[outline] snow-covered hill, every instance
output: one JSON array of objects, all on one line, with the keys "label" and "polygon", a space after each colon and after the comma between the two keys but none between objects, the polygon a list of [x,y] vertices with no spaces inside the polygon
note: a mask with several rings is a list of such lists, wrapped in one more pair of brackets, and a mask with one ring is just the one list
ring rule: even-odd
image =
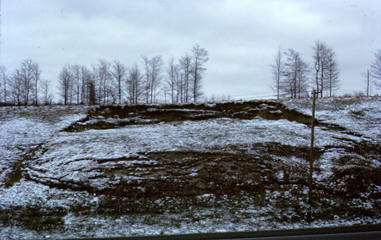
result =
[{"label": "snow-covered hill", "polygon": [[23,238],[140,235],[247,230],[375,223],[381,220],[380,148],[381,144],[381,98],[369,99],[319,99],[317,110],[315,180],[315,204],[311,207],[307,202],[307,178],[310,135],[310,100],[287,101],[283,103],[267,101],[175,105],[78,107],[0,107],[0,232],[1,238]]}]

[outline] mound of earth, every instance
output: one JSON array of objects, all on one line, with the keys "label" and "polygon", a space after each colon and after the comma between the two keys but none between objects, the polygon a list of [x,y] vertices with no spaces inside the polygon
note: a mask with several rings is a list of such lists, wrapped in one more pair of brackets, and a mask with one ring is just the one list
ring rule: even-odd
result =
[{"label": "mound of earth", "polygon": [[129,125],[144,124],[149,124],[165,122],[176,122],[190,120],[194,121],[199,120],[205,120],[219,118],[252,119],[259,117],[269,120],[287,119],[291,121],[296,121],[305,124],[310,124],[311,120],[310,116],[301,113],[290,109],[278,102],[264,101],[249,101],[245,102],[233,102],[210,104],[195,104],[165,105],[151,105],[101,106],[90,111],[87,117],[65,128],[64,131],[73,132],[83,131],[91,129],[108,129],[122,127]]},{"label": "mound of earth", "polygon": [[230,231],[247,231],[255,229],[292,228],[340,225],[378,223],[381,215],[381,152],[380,129],[381,110],[380,99],[370,99],[366,101],[319,99],[315,122],[314,200],[312,206],[308,200],[308,189],[307,178],[309,163],[310,125],[310,98],[283,102],[257,101],[202,104],[115,106],[88,107],[78,106],[7,108],[0,109],[5,118],[2,122],[0,152],[5,160],[0,167],[8,172],[0,175],[0,235],[18,238],[22,236],[62,238],[117,236],[132,236],[142,234],[153,229],[152,234],[173,234],[181,229],[184,233],[216,231],[221,228]]},{"label": "mound of earth", "polygon": [[[29,179],[53,187],[87,191],[93,193],[130,197],[176,196],[196,196],[204,194],[254,194],[267,189],[276,189],[278,185],[293,184],[307,186],[307,178],[309,155],[309,125],[312,117],[288,108],[280,102],[262,101],[209,104],[113,106],[103,106],[90,110],[87,117],[70,125],[56,140],[42,146],[35,152],[36,160],[30,163],[24,175]],[[380,144],[364,140],[361,135],[355,134],[336,124],[332,124],[316,120],[321,136],[315,152],[317,162],[315,170],[319,176],[315,187],[325,192],[339,194],[343,196],[358,196],[365,195],[375,197],[380,195],[380,184],[378,176],[381,172],[379,165],[380,157]]]},{"label": "mound of earth", "polygon": [[[72,162],[78,165],[73,174],[58,175],[47,177],[42,175],[38,165],[29,167],[27,178],[53,187],[88,191],[93,193],[127,197],[151,197],[174,196],[197,196],[209,193],[220,195],[227,194],[232,195],[244,192],[252,193],[269,188],[276,182],[275,170],[269,159],[262,158],[248,154],[242,154],[222,152],[155,152],[144,154],[134,157],[115,159],[83,159]],[[60,166],[62,171],[67,172],[64,166],[72,163],[67,163]]]}]

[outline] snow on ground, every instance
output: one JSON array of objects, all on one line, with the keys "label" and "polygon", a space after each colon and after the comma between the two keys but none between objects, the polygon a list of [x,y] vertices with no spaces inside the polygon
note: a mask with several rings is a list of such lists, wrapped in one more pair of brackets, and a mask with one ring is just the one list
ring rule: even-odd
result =
[{"label": "snow on ground", "polygon": [[[306,125],[286,120],[269,121],[259,118],[252,120],[224,119],[218,119],[206,121],[187,121],[180,124],[164,124],[131,126],[120,129],[98,130],[93,130],[77,133],[60,133],[43,147],[49,149],[39,159],[39,166],[30,171],[42,177],[53,177],[66,179],[83,180],[94,179],[94,175],[89,174],[90,170],[98,167],[88,163],[95,159],[115,159],[124,157],[137,156],[142,152],[185,151],[228,151],[239,145],[241,149],[246,147],[248,151],[255,151],[251,146],[256,143],[279,143],[291,146],[297,146],[308,147],[310,142],[310,130]],[[348,146],[349,144],[338,139],[343,138],[359,141],[363,138],[342,133],[328,132],[317,127],[316,132],[316,146],[322,148],[327,145],[334,146]],[[102,181],[98,183],[94,182],[93,185],[99,187],[103,185]],[[130,160],[124,164],[131,164]],[[40,173],[33,171],[37,169]],[[113,162],[101,164],[111,164]]]},{"label": "snow on ground", "polygon": [[[347,129],[348,130],[343,132],[350,132],[356,135],[360,135],[359,138],[350,134],[339,136],[334,136],[337,138],[344,137],[345,139],[358,141],[361,140],[379,143],[381,142],[381,97],[374,97],[372,98],[325,98],[316,100],[316,118],[325,123],[331,123],[336,124]],[[324,153],[322,157],[318,160],[318,164],[324,171],[319,175],[314,176],[319,180],[325,178],[331,174],[332,167],[335,167],[332,160],[337,159],[345,150],[341,148],[332,148]],[[300,99],[296,100],[289,100],[282,102],[288,107],[309,115],[311,115],[312,103],[312,99]],[[363,159],[372,162],[372,165],[376,167],[381,164],[381,159]],[[316,139],[321,138],[317,134]]]},{"label": "snow on ground", "polygon": [[[28,207],[36,207],[46,211],[58,208],[67,210],[77,206],[87,209],[97,208],[101,197],[80,191],[60,190],[23,179],[6,188],[2,185],[9,174],[14,163],[18,162],[25,152],[38,145],[45,150],[38,153],[38,165],[28,171],[43,177],[50,176],[91,181],[94,186],[100,187],[102,183],[92,179],[84,170],[96,167],[87,165],[95,159],[114,159],[123,157],[138,156],[143,152],[180,151],[234,151],[236,146],[254,153],[253,144],[269,142],[298,147],[308,147],[310,142],[310,128],[303,124],[286,120],[271,121],[258,118],[251,120],[228,119],[226,118],[200,121],[186,121],[179,124],[167,123],[128,126],[123,128],[103,130],[90,130],[76,133],[58,131],[85,116],[86,109],[77,109],[63,113],[65,107],[58,107],[54,110],[47,108],[29,107],[31,108],[0,108],[0,210]],[[4,239],[52,238],[73,237],[172,234],[207,232],[260,230],[265,229],[311,227],[358,224],[380,222],[380,220],[369,217],[347,219],[338,216],[337,219],[306,222],[282,223],[282,220],[274,221],[274,216],[292,215],[292,208],[290,213],[280,213],[276,202],[271,203],[276,197],[272,192],[267,194],[266,205],[258,207],[252,202],[239,202],[240,206],[232,208],[235,212],[229,212],[229,207],[211,207],[202,209],[190,205],[188,210],[182,213],[144,214],[136,214],[117,216],[108,216],[95,214],[91,217],[70,212],[63,217],[63,228],[57,230],[37,231],[18,226],[11,226],[0,223],[0,237]],[[338,131],[328,131],[320,127],[316,128],[316,147],[321,148],[328,146],[336,147],[324,153],[319,162],[321,168],[327,170],[320,175],[314,175],[318,180],[328,176],[332,167],[332,160],[341,154],[342,149],[351,145],[351,141],[342,141],[343,138],[358,142],[366,140],[380,141],[381,125],[381,101],[378,99],[369,101],[341,103],[337,107],[326,100],[318,100],[317,118],[330,123],[335,123],[363,136],[358,136]],[[288,101],[287,105],[309,114],[309,101],[292,102]],[[234,202],[234,200],[215,200],[213,195],[204,198],[218,202],[220,206]],[[280,158],[298,165],[302,164],[300,158]],[[123,164],[134,164],[129,161]],[[374,160],[375,165],[380,163]],[[102,164],[113,164],[109,162]]]},{"label": "snow on ground", "polygon": [[[316,118],[324,121],[322,122],[334,123],[346,128],[355,133],[358,133],[374,140],[381,141],[381,100],[378,96],[373,98],[364,98],[360,99],[352,98],[339,98],[333,99],[327,98],[321,99],[317,99],[316,104]],[[302,100],[291,100],[283,102],[290,108],[294,108],[306,114],[312,115],[311,114],[312,99],[304,99]]]},{"label": "snow on ground", "polygon": [[[90,182],[93,187],[100,189],[104,186],[104,178],[96,178],[99,174],[95,169],[103,168],[107,165],[115,164],[111,161],[98,163],[94,160],[127,158],[133,156],[139,157],[140,153],[175,151],[233,151],[237,146],[250,152],[256,151],[252,146],[256,143],[278,143],[291,146],[302,147],[308,147],[310,143],[310,130],[306,125],[286,120],[271,121],[260,119],[249,120],[227,119],[216,119],[201,121],[186,121],[181,124],[174,125],[170,123],[166,124],[136,125],[118,129],[98,130],[92,130],[76,133],[61,132],[48,142],[42,145],[44,155],[38,156],[37,165],[27,171],[35,177],[58,179],[62,181],[74,180],[76,182]],[[344,137],[358,142],[361,138],[345,134],[327,131],[316,128],[316,146],[322,148],[327,145],[340,147],[348,146],[348,142],[344,142],[338,139]],[[135,162],[118,160],[118,164],[123,164],[127,167]],[[292,162],[300,161],[291,159]]]},{"label": "snow on ground", "polygon": [[[9,174],[13,165],[20,160],[20,155],[25,153],[30,149],[38,145],[47,141],[63,127],[84,117],[85,116],[86,108],[80,109],[76,109],[75,113],[70,115],[62,115],[61,111],[63,107],[56,107],[55,111],[53,112],[50,107],[31,107],[1,107],[0,110],[0,186],[2,185]],[[77,113],[81,111],[83,112],[81,114]]]},{"label": "snow on ground", "polygon": [[[148,213],[143,213],[123,215],[104,215],[100,214],[88,215],[69,213],[63,217],[63,224],[60,228],[43,231],[27,229],[17,226],[0,226],[0,236],[4,239],[14,239],[49,238],[55,239],[62,238],[137,236],[200,233],[230,232],[241,231],[254,231],[263,230],[304,228],[357,225],[364,224],[381,223],[381,221],[371,217],[351,217],[344,219],[337,214],[331,219],[317,219],[311,222],[299,220],[292,207],[280,209],[276,200],[283,193],[269,192],[261,198],[267,203],[258,205],[257,199],[252,197],[233,199],[228,196],[217,197],[213,195],[199,196],[201,205],[191,205],[186,209],[180,212]],[[98,197],[91,198],[91,196],[82,196],[89,205],[95,205],[100,201]],[[303,210],[309,215],[310,207],[306,205]],[[60,204],[69,203],[70,199],[62,199]],[[282,198],[292,199],[292,195],[287,195]],[[354,201],[348,204],[363,204]],[[294,200],[304,202],[303,198]],[[56,191],[45,188],[44,191]],[[31,191],[37,186],[30,186]],[[173,206],[179,202],[172,202]],[[320,211],[318,207],[315,211]]]}]

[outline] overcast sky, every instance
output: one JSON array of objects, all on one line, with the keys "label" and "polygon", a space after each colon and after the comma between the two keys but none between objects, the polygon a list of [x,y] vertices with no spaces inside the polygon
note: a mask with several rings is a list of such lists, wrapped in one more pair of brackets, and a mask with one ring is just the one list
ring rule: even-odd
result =
[{"label": "overcast sky", "polygon": [[118,59],[128,67],[136,63],[141,66],[141,55],[153,56],[161,54],[166,62],[170,57],[178,58],[188,52],[197,43],[209,52],[209,60],[206,65],[207,73],[204,79],[204,91],[208,97],[213,94],[230,95],[235,98],[262,97],[274,94],[268,86],[272,80],[270,65],[279,47],[285,50],[291,48],[302,53],[304,60],[312,64],[312,47],[317,40],[326,42],[336,52],[341,71],[342,88],[339,93],[364,90],[361,73],[366,71],[374,59],[374,52],[381,47],[381,0],[375,0],[261,0],[94,0],[1,0],[1,62],[11,73],[25,59],[30,58],[39,63],[43,78],[57,81],[60,70],[66,63],[90,66],[99,59],[113,60]]}]

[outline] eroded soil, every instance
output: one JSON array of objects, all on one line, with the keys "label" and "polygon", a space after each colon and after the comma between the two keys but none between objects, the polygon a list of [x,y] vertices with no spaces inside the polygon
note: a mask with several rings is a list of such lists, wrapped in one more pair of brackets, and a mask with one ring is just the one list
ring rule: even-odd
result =
[{"label": "eroded soil", "polygon": [[[216,149],[194,150],[155,151],[139,152],[129,157],[113,158],[99,158],[93,157],[63,161],[55,166],[57,172],[62,170],[65,174],[55,174],[40,166],[50,160],[39,158],[50,149],[41,144],[27,153],[23,162],[16,165],[12,177],[5,187],[10,187],[22,178],[57,189],[72,190],[93,195],[102,200],[87,205],[79,201],[64,207],[50,207],[41,203],[40,205],[12,206],[2,211],[3,216],[0,220],[7,224],[14,224],[13,219],[32,229],[37,229],[51,225],[64,225],[64,216],[73,212],[79,215],[103,214],[172,213],[188,212],[195,214],[190,209],[196,206],[208,208],[231,208],[233,212],[241,211],[243,202],[248,201],[247,208],[256,204],[260,206],[274,205],[274,213],[265,213],[280,221],[314,221],[314,217],[324,219],[334,219],[336,214],[359,216],[380,216],[380,205],[375,210],[347,204],[353,199],[370,199],[378,204],[381,196],[381,145],[379,141],[370,140],[352,132],[339,125],[316,120],[316,124],[324,130],[345,133],[337,140],[344,143],[337,145],[327,145],[315,149],[315,166],[314,171],[319,178],[315,179],[314,186],[318,210],[311,215],[305,214],[309,209],[306,198],[309,151],[309,147],[299,147],[277,142],[263,142],[250,145]],[[84,131],[92,130],[121,128],[131,125],[169,123],[175,125],[187,121],[197,121],[220,118],[239,119],[251,119],[260,118],[270,120],[285,119],[310,126],[311,120],[310,116],[288,108],[279,102],[260,101],[230,103],[173,105],[103,106],[90,109],[86,117],[72,124],[63,130],[74,135]],[[329,166],[323,164],[330,153],[336,153],[330,160]],[[288,218],[290,210],[294,216]],[[273,198],[272,194],[281,195]],[[68,168],[72,172],[65,172]]]},{"label": "eroded soil", "polygon": [[311,123],[311,117],[302,113],[289,109],[279,102],[263,101],[248,101],[246,102],[234,102],[210,104],[195,104],[167,105],[151,105],[103,106],[90,110],[87,117],[65,128],[64,131],[72,132],[83,131],[91,129],[106,129],[122,127],[129,125],[142,124],[151,124],[163,122],[179,122],[189,120],[193,121],[220,118],[253,119],[259,117],[270,120],[286,119],[292,121],[296,121],[307,125]]}]

